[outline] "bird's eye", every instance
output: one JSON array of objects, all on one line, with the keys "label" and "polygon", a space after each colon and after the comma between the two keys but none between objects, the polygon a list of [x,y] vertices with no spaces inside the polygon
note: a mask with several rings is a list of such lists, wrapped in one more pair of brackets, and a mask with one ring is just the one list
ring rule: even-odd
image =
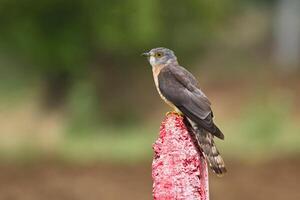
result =
[{"label": "bird's eye", "polygon": [[163,54],[159,52],[157,53],[156,53],[155,57],[158,57],[159,58],[163,56]]}]

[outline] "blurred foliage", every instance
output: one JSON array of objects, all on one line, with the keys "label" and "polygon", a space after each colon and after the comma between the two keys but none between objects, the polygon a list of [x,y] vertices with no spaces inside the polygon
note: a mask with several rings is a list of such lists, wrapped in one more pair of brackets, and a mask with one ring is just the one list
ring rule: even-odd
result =
[{"label": "blurred foliage", "polygon": [[232,6],[234,0],[216,1],[207,1],[189,0],[184,2],[167,0],[168,1],[149,0],[139,1],[135,0],[115,1],[103,0],[99,1],[93,0],[89,1],[79,0],[68,1],[54,0],[44,0],[40,1],[30,0],[0,0],[0,20],[1,30],[0,34],[1,50],[15,59],[21,59],[29,64],[34,70],[51,72],[64,69],[70,73],[81,73],[85,70],[85,66],[95,57],[101,56],[104,52],[115,58],[122,55],[122,59],[129,58],[128,54],[137,56],[143,49],[161,45],[172,46],[180,46],[182,51],[197,49],[206,37],[210,35],[211,29],[226,13]]},{"label": "blurred foliage", "polygon": [[184,1],[132,0],[119,1],[111,0],[92,0],[88,1],[80,0],[67,1],[55,0],[0,0],[0,24],[1,28],[0,37],[0,55],[6,59],[16,62],[16,68],[11,74],[2,68],[10,66],[5,64],[0,67],[1,73],[8,77],[13,77],[19,81],[23,76],[27,79],[39,79],[43,96],[42,105],[49,110],[60,108],[77,87],[83,80],[90,82],[92,94],[97,97],[93,106],[102,104],[107,106],[101,108],[107,119],[120,123],[137,120],[138,113],[132,108],[136,105],[129,105],[133,100],[133,93],[129,91],[122,98],[124,105],[118,104],[119,94],[135,83],[129,78],[139,76],[135,71],[138,61],[138,56],[146,50],[159,46],[166,46],[172,49],[176,49],[178,54],[185,54],[187,60],[195,59],[207,43],[213,36],[214,31],[222,21],[228,17],[235,5],[235,0],[226,0],[222,1],[212,0],[190,0]]},{"label": "blurred foliage", "polygon": [[243,4],[244,3],[255,5],[268,5],[276,3],[278,0],[242,0]]},{"label": "blurred foliage", "polygon": [[[295,123],[292,113],[292,100],[285,97],[274,95],[268,96],[259,94],[255,96],[255,98],[251,99],[248,104],[244,105],[241,111],[241,115],[226,123],[225,131],[228,135],[226,139],[231,142],[220,143],[219,145],[233,155],[238,157],[242,157],[246,154],[245,160],[270,159],[282,154],[294,154],[300,152],[299,145],[295,145],[300,139],[298,132],[299,132],[300,128],[299,124]],[[235,150],[239,148],[239,152]]]},{"label": "blurred foliage", "polygon": [[[25,162],[43,159],[55,158],[69,162],[81,163],[102,161],[115,162],[124,162],[129,163],[150,160],[153,152],[150,147],[157,137],[159,129],[157,122],[161,120],[157,119],[155,124],[150,123],[146,124],[139,124],[134,126],[112,127],[100,127],[87,126],[81,127],[87,123],[78,121],[72,128],[65,131],[73,134],[64,134],[63,138],[53,146],[46,148],[40,145],[40,140],[36,139],[15,147],[10,148],[0,145],[0,157],[2,161],[13,162],[18,161]],[[294,121],[290,107],[292,102],[287,102],[267,100],[263,97],[258,95],[255,97],[256,101],[250,100],[243,108],[235,118],[229,119],[224,118],[218,123],[226,135],[225,141],[215,140],[225,159],[228,159],[232,157],[249,161],[269,160],[277,156],[281,156],[287,154],[296,155],[300,152],[299,143],[300,137],[299,133],[300,127],[298,123]],[[275,99],[275,96],[269,99]]]},{"label": "blurred foliage", "polygon": [[[159,121],[156,117],[161,116],[162,110],[158,115],[156,104],[161,100],[153,94],[154,90],[149,68],[141,68],[149,64],[138,56],[146,50],[159,46],[163,46],[176,50],[177,57],[184,57],[184,66],[198,66],[187,63],[195,61],[206,69],[200,79],[213,87],[209,90],[213,94],[213,88],[222,88],[225,82],[240,79],[240,90],[244,90],[241,72],[252,78],[247,84],[252,85],[260,78],[265,79],[258,69],[265,67],[270,35],[268,20],[264,17],[270,14],[251,8],[257,6],[273,6],[278,1],[272,0],[191,0],[181,1],[163,0],[126,0],[122,1],[110,0],[39,0],[0,0],[0,90],[1,110],[4,114],[0,115],[1,140],[0,149],[0,157],[29,160],[50,154],[77,161],[103,159],[128,160],[143,159],[151,154],[150,146],[157,134]],[[240,115],[231,122],[231,115],[226,116],[226,125],[220,125],[226,134],[226,143],[220,143],[220,148],[233,154],[240,152],[242,158],[245,152],[257,154],[263,152],[267,157],[270,151],[279,151],[282,147],[289,151],[299,151],[299,126],[292,121],[293,117],[289,109],[291,102],[270,101],[262,103],[263,97],[255,96],[249,104],[241,101]],[[59,112],[45,112],[37,106],[43,97],[48,105],[52,105],[51,109]],[[239,92],[233,91],[231,99],[239,99]],[[250,4],[251,9],[242,9]],[[287,88],[296,84],[290,83]],[[245,15],[240,13],[246,10]],[[153,91],[149,92],[150,85]],[[236,149],[245,150],[237,152]],[[204,59],[198,59],[203,55]],[[148,83],[145,77],[149,77]]]}]

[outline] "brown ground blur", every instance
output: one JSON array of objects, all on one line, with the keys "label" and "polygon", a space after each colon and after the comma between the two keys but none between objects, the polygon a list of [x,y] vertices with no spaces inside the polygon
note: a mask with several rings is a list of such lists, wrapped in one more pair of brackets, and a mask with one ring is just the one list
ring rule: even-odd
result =
[{"label": "brown ground blur", "polygon": [[[88,166],[77,166],[66,164],[54,164],[54,162],[46,162],[41,164],[22,166],[1,165],[0,184],[0,199],[7,200],[94,200],[131,200],[135,199],[142,200],[151,200],[151,187],[150,163],[129,166],[118,164],[96,164]],[[210,179],[210,183],[211,199],[234,200],[254,200],[264,200],[268,199],[273,200],[296,200],[300,199],[299,184],[300,174],[299,170],[300,166],[300,159],[292,158],[277,160],[259,164],[236,162],[227,162],[229,172],[224,178],[219,178],[211,174]]]}]

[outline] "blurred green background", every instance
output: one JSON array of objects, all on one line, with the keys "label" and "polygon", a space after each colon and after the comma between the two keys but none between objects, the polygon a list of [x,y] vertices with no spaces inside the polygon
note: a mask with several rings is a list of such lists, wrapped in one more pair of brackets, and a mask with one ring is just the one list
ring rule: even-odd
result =
[{"label": "blurred green background", "polygon": [[227,163],[229,172],[222,180],[211,176],[211,194],[213,199],[300,199],[296,189],[299,178],[300,128],[300,2],[296,0],[188,0],[184,1],[132,0],[117,1],[99,0],[75,0],[71,1],[47,0],[0,0],[0,169],[4,172],[0,176],[0,199],[151,199],[151,176],[152,144],[157,137],[161,120],[169,109],[158,97],[153,81],[151,67],[139,54],[152,48],[162,46],[174,50],[180,63],[196,75],[202,88],[212,102],[216,122],[226,135],[225,142],[216,141]]}]

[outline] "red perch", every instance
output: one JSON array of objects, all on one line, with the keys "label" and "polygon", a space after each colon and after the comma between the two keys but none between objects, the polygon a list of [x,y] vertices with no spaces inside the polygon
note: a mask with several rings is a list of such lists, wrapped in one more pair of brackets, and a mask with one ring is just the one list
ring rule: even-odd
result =
[{"label": "red perch", "polygon": [[189,132],[184,122],[184,118],[175,114],[169,114],[163,121],[160,128],[160,134],[158,140],[152,145],[155,153],[152,165],[153,193],[154,200],[209,200],[208,171],[206,162],[202,154],[195,145],[195,141]]}]

